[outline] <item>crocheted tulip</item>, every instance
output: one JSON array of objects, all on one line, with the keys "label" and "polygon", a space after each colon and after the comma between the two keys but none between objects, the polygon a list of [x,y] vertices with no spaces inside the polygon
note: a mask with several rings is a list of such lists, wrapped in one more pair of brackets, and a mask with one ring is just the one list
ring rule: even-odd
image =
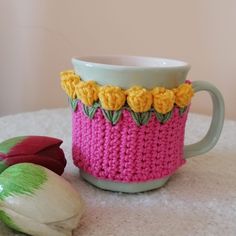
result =
[{"label": "crocheted tulip", "polygon": [[34,163],[45,167],[51,170],[60,175],[62,174],[66,165],[66,161],[63,150],[59,147],[63,141],[55,138],[40,136],[20,136],[22,137],[17,137],[9,139],[1,143],[0,144],[0,172],[12,165],[19,163],[25,162]]},{"label": "crocheted tulip", "polygon": [[98,92],[99,90],[97,84],[93,81],[88,81],[86,82],[82,81],[75,87],[75,91],[78,99],[79,99],[83,102],[82,103],[88,106],[92,106],[94,102],[98,100]]},{"label": "crocheted tulip", "polygon": [[127,97],[127,102],[128,104],[134,112],[144,112],[148,111],[151,107],[152,103],[152,94],[144,88],[137,86],[133,86],[135,87],[132,87],[126,91]]},{"label": "crocheted tulip", "polygon": [[153,105],[156,111],[162,114],[165,114],[171,111],[174,105],[175,97],[174,92],[170,90],[161,87],[157,87],[152,90],[153,100]]},{"label": "crocheted tulip", "polygon": [[70,78],[71,77],[72,77],[76,76],[74,71],[72,70],[67,70],[62,72],[61,71],[60,76],[62,80],[66,80]]},{"label": "crocheted tulip", "polygon": [[111,86],[107,85],[109,86],[104,86],[100,88],[98,96],[103,109],[107,110],[114,111],[121,109],[124,104],[125,104],[126,98],[125,92],[120,88],[115,86]]},{"label": "crocheted tulip", "polygon": [[194,91],[191,84],[187,83],[183,83],[185,84],[181,84],[177,89],[173,89],[173,90],[175,94],[175,102],[179,107],[183,108],[189,105],[194,94]]},{"label": "crocheted tulip", "polygon": [[62,72],[60,73],[61,81],[61,86],[62,88],[70,98],[74,99],[76,98],[75,87],[79,82],[80,81],[80,77],[75,74],[74,71],[69,70],[69,71]]},{"label": "crocheted tulip", "polygon": [[79,222],[84,209],[83,202],[78,192],[63,178],[57,175],[51,171],[41,166],[29,163],[22,163],[9,167],[0,174],[0,219],[9,227],[17,231],[36,236],[71,236],[73,229],[77,228]]}]

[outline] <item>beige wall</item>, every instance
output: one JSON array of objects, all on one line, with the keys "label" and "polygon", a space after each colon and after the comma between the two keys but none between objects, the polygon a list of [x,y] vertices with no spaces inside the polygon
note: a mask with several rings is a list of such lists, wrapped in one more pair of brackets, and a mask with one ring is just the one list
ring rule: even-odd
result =
[{"label": "beige wall", "polygon": [[[213,0],[201,0],[197,1],[185,0],[172,1],[153,0],[67,0],[0,0],[0,115],[15,113],[40,109],[66,106],[66,99],[59,86],[58,73],[63,70],[71,67],[70,58],[75,55],[98,54],[120,54],[143,55],[176,58],[187,61],[193,66],[188,78],[194,80],[207,80],[215,84],[223,93],[226,103],[226,111],[227,117],[236,119],[236,111],[235,107],[236,93],[236,0],[230,0],[219,1]],[[202,96],[197,95],[193,102],[192,110],[197,112],[206,113],[211,113],[211,103],[209,97],[203,94]]]}]

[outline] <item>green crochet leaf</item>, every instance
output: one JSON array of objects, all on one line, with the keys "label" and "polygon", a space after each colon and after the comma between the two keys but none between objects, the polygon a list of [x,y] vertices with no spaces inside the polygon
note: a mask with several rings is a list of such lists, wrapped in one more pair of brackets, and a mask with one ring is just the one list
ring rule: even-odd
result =
[{"label": "green crochet leaf", "polygon": [[142,125],[146,125],[149,121],[151,117],[152,113],[149,111],[147,112],[140,113],[141,119],[141,123]]},{"label": "green crochet leaf", "polygon": [[172,116],[173,112],[173,110],[171,110],[171,111],[165,114],[162,114],[155,111],[155,113],[156,117],[161,124],[163,124],[167,122]]},{"label": "green crochet leaf", "polygon": [[100,106],[98,105],[100,104],[96,103],[94,105],[90,107],[85,105],[84,103],[83,106],[83,111],[86,116],[91,119],[94,117],[95,113],[96,112],[98,107]]},{"label": "green crochet leaf", "polygon": [[122,112],[121,110],[115,111],[110,111],[102,109],[103,114],[107,121],[108,121],[114,125],[117,124],[121,116]]},{"label": "green crochet leaf", "polygon": [[142,125],[141,116],[140,118],[140,113],[137,113],[131,110],[130,111],[131,115],[133,119],[138,126],[141,126]]},{"label": "green crochet leaf", "polygon": [[117,124],[120,119],[122,112],[121,110],[117,110],[119,111],[114,111],[113,114],[112,119],[112,123],[113,125]]},{"label": "green crochet leaf", "polygon": [[163,117],[164,115],[155,111],[155,113],[157,120],[161,123],[163,119]]},{"label": "green crochet leaf", "polygon": [[82,108],[83,106],[83,111],[86,116],[89,117],[89,113],[88,106],[87,106],[83,104]]},{"label": "green crochet leaf", "polygon": [[112,123],[112,111],[110,111],[102,109],[102,112],[106,120]]},{"label": "green crochet leaf", "polygon": [[73,99],[69,98],[69,102],[72,110],[75,111],[76,111],[77,107],[78,101],[77,99]]},{"label": "green crochet leaf", "polygon": [[179,115],[182,117],[186,111],[188,107],[186,106],[187,107],[179,108]]},{"label": "green crochet leaf", "polygon": [[138,113],[140,112],[135,112],[131,110],[130,111],[131,115],[133,119],[138,126],[144,125],[148,123],[151,117],[151,113],[152,114],[150,111],[146,112]]}]

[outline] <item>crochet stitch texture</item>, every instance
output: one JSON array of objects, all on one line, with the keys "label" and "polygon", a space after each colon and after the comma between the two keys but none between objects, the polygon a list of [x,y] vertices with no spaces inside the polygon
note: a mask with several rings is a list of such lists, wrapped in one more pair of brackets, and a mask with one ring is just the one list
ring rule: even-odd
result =
[{"label": "crochet stitch texture", "polygon": [[74,164],[88,173],[99,179],[128,183],[133,182],[142,182],[152,180],[157,180],[169,176],[185,163],[183,156],[184,136],[185,126],[188,110],[181,116],[179,114],[179,109],[175,107],[171,118],[166,123],[162,124],[156,119],[153,111],[151,118],[147,124],[142,126],[137,126],[133,120],[130,113],[126,110],[122,111],[122,116],[117,124],[113,125],[105,119],[100,108],[96,111],[93,119],[89,119],[83,112],[82,105],[79,101],[77,108],[73,115],[73,140],[72,149]]}]

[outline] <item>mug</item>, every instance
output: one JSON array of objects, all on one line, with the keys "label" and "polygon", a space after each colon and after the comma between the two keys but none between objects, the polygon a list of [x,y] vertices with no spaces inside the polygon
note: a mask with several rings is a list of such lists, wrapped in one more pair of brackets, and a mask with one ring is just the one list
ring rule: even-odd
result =
[{"label": "mug", "polygon": [[[207,82],[201,81],[190,81],[186,80],[190,65],[185,62],[171,59],[133,56],[90,56],[86,57],[73,58],[72,63],[75,71],[62,73],[62,86],[69,96],[73,111],[72,146],[73,162],[79,168],[81,177],[93,185],[106,190],[132,193],[141,192],[158,188],[164,185],[175,171],[185,163],[188,158],[208,152],[217,143],[223,126],[224,116],[224,103],[222,95],[216,87]],[[203,139],[194,144],[184,146],[185,125],[193,94],[199,91],[207,91],[211,96],[213,107],[213,114],[209,130]]]}]

